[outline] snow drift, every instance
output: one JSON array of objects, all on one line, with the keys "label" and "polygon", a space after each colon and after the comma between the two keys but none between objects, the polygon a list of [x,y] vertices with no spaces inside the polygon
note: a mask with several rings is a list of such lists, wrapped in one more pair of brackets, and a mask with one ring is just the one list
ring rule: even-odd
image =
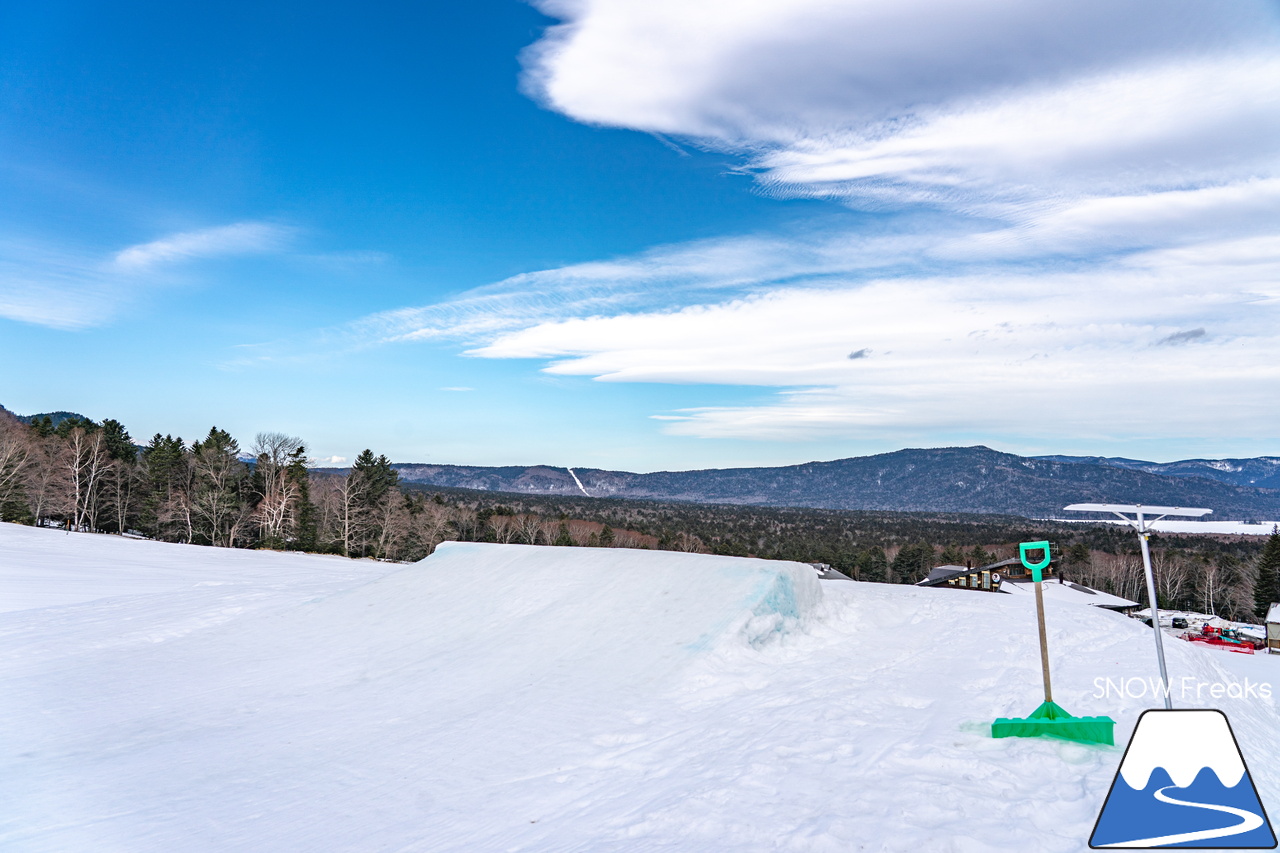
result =
[{"label": "snow drift", "polygon": [[[561,851],[1079,851],[1086,842],[1139,714],[1156,699],[1098,692],[1099,680],[1134,685],[1155,674],[1149,628],[1099,608],[1050,601],[1047,614],[1056,698],[1074,714],[1116,718],[1116,747],[989,737],[992,718],[1025,714],[1041,701],[1034,607],[1025,597],[816,579],[806,565],[661,552],[450,544],[419,565],[402,566],[307,555],[242,552],[0,526],[0,600],[17,588],[22,606],[0,614],[0,849],[22,853],[72,850],[205,853]],[[1280,720],[1273,699],[1212,698],[1197,688],[1174,696],[1175,707],[1219,707],[1228,713],[1264,804],[1280,803]],[[1280,657],[1230,655],[1168,642],[1169,671],[1175,683],[1280,682]]]}]

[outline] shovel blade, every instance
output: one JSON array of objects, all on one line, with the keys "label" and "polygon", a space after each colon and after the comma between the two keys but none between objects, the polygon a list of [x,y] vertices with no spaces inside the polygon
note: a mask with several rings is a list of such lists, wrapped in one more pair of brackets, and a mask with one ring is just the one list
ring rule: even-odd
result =
[{"label": "shovel blade", "polygon": [[993,738],[1014,737],[1030,737],[1049,736],[1084,743],[1114,744],[1114,720],[1106,716],[1092,717],[1073,717],[1053,702],[1045,702],[1027,718],[999,718],[992,723],[992,734]]}]

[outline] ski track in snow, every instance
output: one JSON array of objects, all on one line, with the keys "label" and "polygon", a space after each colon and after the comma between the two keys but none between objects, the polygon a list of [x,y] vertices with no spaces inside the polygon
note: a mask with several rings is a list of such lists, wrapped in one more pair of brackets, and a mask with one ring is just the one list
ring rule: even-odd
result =
[{"label": "ski track in snow", "polygon": [[[325,557],[203,548],[0,526],[0,596],[15,606],[0,616],[0,803],[0,847],[6,851],[548,851],[1083,851],[1138,715],[1152,701],[1095,697],[1094,678],[1146,678],[1155,669],[1148,628],[1116,614],[1066,604],[1047,613],[1056,700],[1076,715],[1108,714],[1117,720],[1115,747],[988,736],[991,719],[1026,715],[1042,701],[1034,609],[1013,596],[829,580],[815,611],[799,621],[722,609],[708,589],[667,574],[656,591],[638,570],[602,584],[577,569],[525,576],[494,562],[451,584],[422,585],[431,562],[409,567]],[[1264,804],[1280,802],[1280,720],[1273,701],[1208,699],[1230,717]],[[1168,643],[1169,674],[1210,681],[1269,680],[1280,695],[1280,657],[1258,659]],[[709,642],[673,644],[664,632],[703,624]],[[579,560],[591,549],[563,549]]]},{"label": "ski track in snow", "polygon": [[582,483],[572,468],[565,469],[568,471],[580,490],[585,495],[583,496],[592,497],[591,496]]}]

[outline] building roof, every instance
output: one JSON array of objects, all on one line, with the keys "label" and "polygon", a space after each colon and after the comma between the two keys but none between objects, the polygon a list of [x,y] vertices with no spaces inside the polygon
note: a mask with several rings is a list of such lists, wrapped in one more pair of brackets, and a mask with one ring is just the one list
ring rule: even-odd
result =
[{"label": "building roof", "polygon": [[1280,603],[1272,603],[1268,612],[1266,622],[1275,622],[1280,623]]},{"label": "building roof", "polygon": [[[1047,600],[1088,605],[1110,609],[1122,609],[1141,606],[1137,603],[1111,594],[1089,588],[1083,585],[1069,582],[1045,581],[1042,585],[1043,594]],[[1025,581],[1006,579],[1000,588],[1000,592],[1018,595],[1030,595],[1034,593],[1033,584]]]},{"label": "building roof", "polygon": [[933,568],[925,579],[917,583],[917,585],[930,585],[934,582],[971,571],[965,567],[953,565],[944,565]]}]

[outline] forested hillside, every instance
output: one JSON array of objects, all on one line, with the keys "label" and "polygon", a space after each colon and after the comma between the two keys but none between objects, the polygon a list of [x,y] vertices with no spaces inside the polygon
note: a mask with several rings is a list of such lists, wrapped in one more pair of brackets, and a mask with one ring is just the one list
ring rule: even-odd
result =
[{"label": "forested hillside", "polygon": [[[419,560],[445,539],[542,545],[652,548],[827,563],[855,579],[912,584],[939,564],[982,564],[1013,555],[1017,541],[1052,539],[1067,577],[1136,600],[1145,600],[1136,540],[1128,530],[1110,526],[1041,521],[1011,515],[806,509],[492,492],[404,483],[387,457],[365,449],[348,470],[311,471],[303,439],[275,432],[259,433],[247,447],[216,426],[198,441],[158,433],[139,448],[123,424],[110,418],[99,423],[79,417],[29,424],[0,411],[0,519],[222,547],[300,550],[397,560]],[[1253,613],[1260,568],[1265,591],[1277,582],[1258,537],[1161,536],[1152,540],[1163,603],[1246,619]]]},{"label": "forested hillside", "polygon": [[[978,446],[904,450],[877,455],[780,467],[695,470],[643,474],[583,468],[570,470],[548,466],[502,467],[396,464],[404,480],[431,485],[521,493],[594,496],[762,506],[868,510],[990,513],[1043,517],[1057,516],[1066,504],[1081,502],[1109,502],[1211,507],[1219,519],[1272,519],[1280,517],[1280,491],[1218,480],[1079,461],[1022,457]],[[1266,460],[1252,460],[1264,468]]]}]

